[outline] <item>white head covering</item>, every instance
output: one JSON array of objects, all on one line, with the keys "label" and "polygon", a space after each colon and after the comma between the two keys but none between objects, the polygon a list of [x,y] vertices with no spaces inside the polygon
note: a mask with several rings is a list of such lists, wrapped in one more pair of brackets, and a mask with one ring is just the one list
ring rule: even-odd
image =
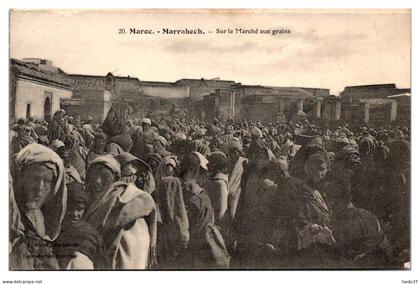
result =
[{"label": "white head covering", "polygon": [[252,136],[255,137],[260,138],[264,137],[263,136],[262,132],[258,127],[254,126],[250,129],[252,130],[250,131]]},{"label": "white head covering", "polygon": [[121,168],[119,162],[115,159],[113,155],[109,154],[107,155],[103,155],[99,156],[90,162],[89,167],[91,167],[95,164],[101,164],[107,167],[119,178],[121,177]]},{"label": "white head covering", "polygon": [[188,138],[187,137],[184,133],[180,132],[179,132],[177,133],[176,133],[175,137],[175,141],[184,141]]},{"label": "white head covering", "polygon": [[146,124],[151,125],[151,120],[148,118],[143,118],[141,121],[142,124]]},{"label": "white head covering", "polygon": [[64,142],[60,141],[62,140],[55,139],[51,144],[50,146],[53,151],[55,151],[59,148],[63,146],[65,146]]},{"label": "white head covering", "polygon": [[203,169],[208,170],[207,165],[209,162],[205,156],[200,153],[196,151],[191,152],[196,155],[199,159],[200,163],[200,165]]}]

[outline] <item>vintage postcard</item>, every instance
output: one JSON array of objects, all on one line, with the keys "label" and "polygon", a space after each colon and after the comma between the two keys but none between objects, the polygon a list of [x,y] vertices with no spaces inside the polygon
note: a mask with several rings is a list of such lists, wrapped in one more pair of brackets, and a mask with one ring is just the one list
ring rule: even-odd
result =
[{"label": "vintage postcard", "polygon": [[411,270],[411,9],[324,9],[310,10],[250,9],[34,10],[12,9],[10,13],[9,104],[9,270],[331,270],[335,269],[374,270]]}]

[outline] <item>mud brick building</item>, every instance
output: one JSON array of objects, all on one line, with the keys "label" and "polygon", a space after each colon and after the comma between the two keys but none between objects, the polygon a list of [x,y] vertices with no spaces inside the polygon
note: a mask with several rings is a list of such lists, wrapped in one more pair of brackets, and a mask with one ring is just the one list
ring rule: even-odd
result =
[{"label": "mud brick building", "polygon": [[60,107],[61,99],[68,99],[73,96],[72,85],[72,80],[60,69],[53,66],[51,61],[38,59],[26,59],[24,60],[10,59],[10,94],[9,98],[10,108],[10,120],[23,118],[23,119],[31,117],[38,120],[43,120],[52,116]]}]

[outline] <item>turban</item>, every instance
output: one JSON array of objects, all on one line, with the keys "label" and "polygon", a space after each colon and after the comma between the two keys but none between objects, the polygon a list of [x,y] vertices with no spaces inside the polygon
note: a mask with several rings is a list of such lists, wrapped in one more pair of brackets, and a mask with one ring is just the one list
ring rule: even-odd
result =
[{"label": "turban", "polygon": [[185,134],[181,132],[177,133],[176,133],[175,137],[175,141],[185,141],[187,138]]},{"label": "turban", "polygon": [[146,124],[151,125],[152,124],[150,119],[148,118],[143,118],[141,121],[142,124]]},{"label": "turban", "polygon": [[208,162],[209,162],[205,156],[198,152],[194,151],[195,152],[191,152],[199,158],[200,165],[203,169],[207,170],[208,169],[207,166]]},{"label": "turban", "polygon": [[262,132],[258,127],[254,126],[251,129],[251,135],[254,137],[259,138],[263,138],[263,136]]},{"label": "turban", "polygon": [[107,155],[101,155],[96,158],[90,162],[89,167],[91,167],[96,164],[100,164],[105,166],[111,170],[117,177],[118,178],[120,178],[121,174],[121,170],[119,162],[111,155],[109,154]]}]

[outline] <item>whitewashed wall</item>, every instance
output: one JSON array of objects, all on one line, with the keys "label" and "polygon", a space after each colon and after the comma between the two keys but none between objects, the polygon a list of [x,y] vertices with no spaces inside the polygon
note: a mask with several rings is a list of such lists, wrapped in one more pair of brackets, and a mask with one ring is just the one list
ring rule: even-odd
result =
[{"label": "whitewashed wall", "polygon": [[68,89],[53,86],[45,84],[24,79],[18,78],[16,85],[15,114],[15,119],[26,118],[26,114],[27,104],[31,104],[31,111],[30,115],[35,119],[44,119],[44,103],[46,98],[50,96],[51,108],[51,116],[58,110],[60,109],[60,99],[65,98],[72,98],[72,91]]}]

